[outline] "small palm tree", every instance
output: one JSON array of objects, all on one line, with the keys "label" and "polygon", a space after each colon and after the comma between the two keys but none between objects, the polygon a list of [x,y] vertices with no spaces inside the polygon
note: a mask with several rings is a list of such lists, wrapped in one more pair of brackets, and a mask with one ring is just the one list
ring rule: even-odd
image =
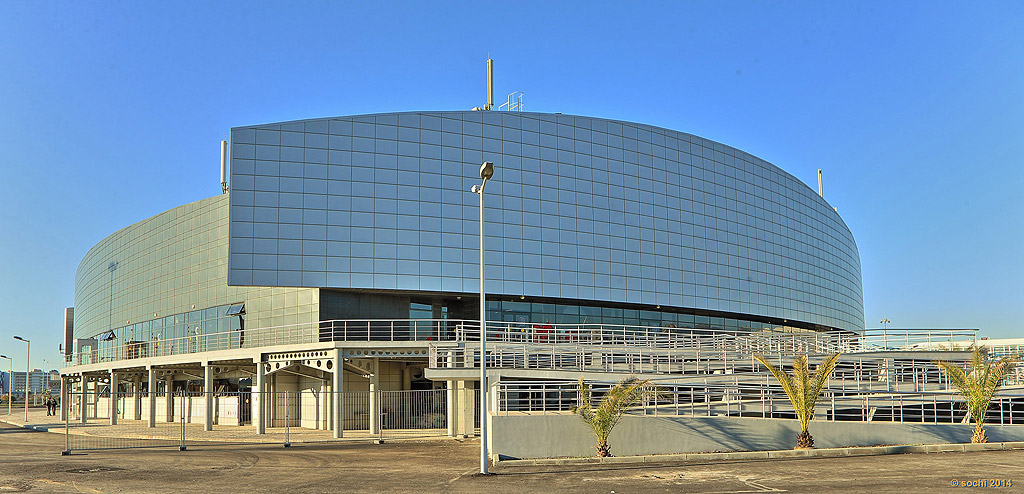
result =
[{"label": "small palm tree", "polygon": [[972,344],[973,349],[970,360],[966,369],[956,363],[948,361],[934,361],[935,365],[939,367],[953,386],[964,398],[967,411],[975,423],[975,427],[971,443],[984,443],[988,442],[987,436],[984,430],[985,416],[995,393],[1004,383],[1016,362],[1008,357],[993,359],[988,357],[987,349]]},{"label": "small palm tree", "polygon": [[595,408],[592,402],[592,389],[581,377],[579,381],[579,389],[578,406],[572,407],[571,411],[582,419],[593,431],[597,440],[596,452],[598,457],[606,457],[611,456],[608,438],[612,430],[626,410],[633,406],[646,397],[655,395],[656,391],[652,386],[650,380],[640,380],[634,377],[630,377],[621,381],[607,391],[599,404]]},{"label": "small palm tree", "polygon": [[788,375],[780,368],[774,366],[762,355],[754,355],[755,359],[767,368],[778,381],[790,400],[801,425],[801,431],[797,438],[797,449],[804,449],[813,448],[813,438],[808,430],[810,420],[813,418],[816,403],[821,393],[838,362],[840,353],[827,355],[823,362],[819,364],[811,376],[808,367],[808,360],[806,355],[799,355],[793,359],[793,376]]}]

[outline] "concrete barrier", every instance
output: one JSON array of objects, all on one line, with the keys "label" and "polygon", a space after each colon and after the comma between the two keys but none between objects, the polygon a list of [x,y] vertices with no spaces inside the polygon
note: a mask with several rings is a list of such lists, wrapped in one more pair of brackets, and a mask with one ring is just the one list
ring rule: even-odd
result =
[{"label": "concrete barrier", "polygon": [[[608,438],[612,454],[619,456],[635,456],[717,452],[756,452],[764,458],[769,458],[768,450],[775,452],[776,457],[796,457],[803,453],[792,450],[800,429],[797,420],[729,417],[624,416]],[[568,414],[520,415],[490,416],[490,452],[503,458],[518,459],[594,456],[595,440],[591,431],[575,416]],[[939,445],[936,452],[951,450],[958,442],[969,441],[973,431],[973,424],[945,424],[812,421],[809,429],[819,449],[901,444],[906,445]],[[986,430],[992,444],[968,445],[969,451],[1003,448],[994,444],[1010,441],[1024,441],[1024,426],[987,425]],[[849,452],[826,453],[837,455],[855,455]],[[877,454],[866,450],[860,454]]]}]

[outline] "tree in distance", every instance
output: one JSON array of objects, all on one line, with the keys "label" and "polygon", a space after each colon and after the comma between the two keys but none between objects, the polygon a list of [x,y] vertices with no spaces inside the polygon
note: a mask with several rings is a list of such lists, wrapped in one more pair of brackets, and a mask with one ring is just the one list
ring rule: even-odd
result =
[{"label": "tree in distance", "polygon": [[972,345],[968,350],[973,350],[966,369],[959,364],[949,361],[935,361],[934,363],[946,376],[949,382],[959,393],[963,397],[965,407],[969,415],[975,422],[975,428],[971,439],[971,443],[987,443],[988,439],[984,429],[986,414],[995,393],[1003,384],[1016,363],[1013,359],[1006,357],[996,359],[989,358],[987,348]]},{"label": "tree in distance", "polygon": [[816,403],[830,376],[834,370],[838,362],[840,354],[829,354],[816,368],[813,375],[809,372],[807,355],[800,355],[794,358],[792,366],[792,376],[771,364],[763,355],[754,355],[755,359],[767,368],[778,381],[790,400],[801,426],[801,431],[797,438],[797,445],[795,449],[809,449],[814,447],[813,436],[808,432],[809,423],[813,416]]}]

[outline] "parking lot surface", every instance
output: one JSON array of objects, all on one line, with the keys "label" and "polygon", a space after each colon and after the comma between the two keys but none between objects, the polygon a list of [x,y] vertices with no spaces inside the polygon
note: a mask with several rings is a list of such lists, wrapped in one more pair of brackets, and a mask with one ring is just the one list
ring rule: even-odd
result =
[{"label": "parking lot surface", "polygon": [[478,468],[479,442],[444,440],[393,443],[295,444],[289,449],[278,445],[196,445],[181,453],[173,448],[153,448],[87,451],[60,457],[64,437],[58,434],[31,431],[0,423],[0,492],[120,492],[143,493],[189,492],[208,493],[253,492],[284,493],[391,492],[478,492],[509,493],[532,492],[636,493],[679,492],[716,493],[735,492],[949,492],[966,490],[976,492],[978,488],[953,487],[954,483],[992,479],[1011,480],[1012,486],[982,489],[999,492],[1024,492],[1024,451],[923,454],[864,457],[724,462],[713,464],[673,464],[507,467],[497,466],[488,478],[474,475]]}]

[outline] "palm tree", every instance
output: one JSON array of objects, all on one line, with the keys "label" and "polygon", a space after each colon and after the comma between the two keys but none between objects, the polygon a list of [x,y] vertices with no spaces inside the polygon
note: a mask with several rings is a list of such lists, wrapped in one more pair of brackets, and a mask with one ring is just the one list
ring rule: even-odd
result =
[{"label": "palm tree", "polygon": [[596,408],[592,403],[592,389],[581,377],[579,381],[579,389],[578,406],[572,407],[571,411],[578,416],[589,426],[596,436],[597,442],[596,450],[598,457],[611,457],[608,438],[612,430],[626,410],[645,398],[656,394],[656,390],[651,385],[650,380],[640,380],[634,377],[624,379],[608,390]]},{"label": "palm tree", "polygon": [[813,438],[808,431],[809,423],[813,417],[815,405],[821,393],[838,362],[840,353],[827,355],[811,375],[808,368],[808,360],[806,355],[799,355],[793,359],[793,376],[788,375],[780,368],[774,366],[762,355],[754,355],[755,359],[767,368],[778,381],[789,398],[801,425],[801,431],[797,438],[797,449],[806,449],[813,448]]},{"label": "palm tree", "polygon": [[985,416],[995,392],[1001,387],[1016,362],[1008,357],[993,359],[988,357],[987,349],[973,345],[969,349],[973,349],[967,370],[954,362],[946,361],[938,361],[934,362],[946,376],[949,382],[963,396],[968,413],[975,423],[975,427],[971,443],[985,443],[989,441],[984,430]]}]

